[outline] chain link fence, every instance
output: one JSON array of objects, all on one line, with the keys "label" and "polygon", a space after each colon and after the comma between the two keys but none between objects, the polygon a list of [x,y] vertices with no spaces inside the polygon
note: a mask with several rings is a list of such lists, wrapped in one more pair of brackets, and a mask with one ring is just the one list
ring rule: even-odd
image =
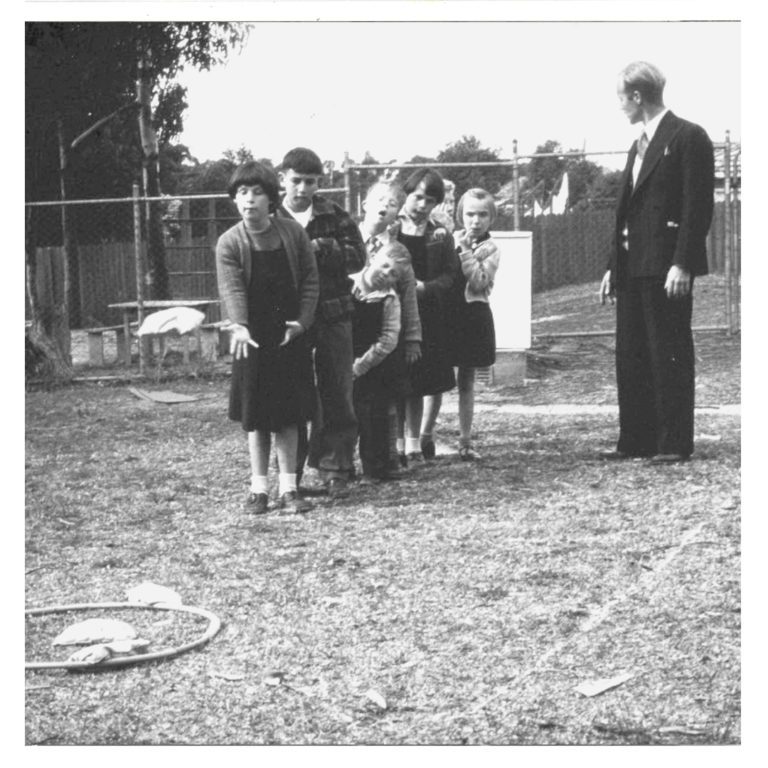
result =
[{"label": "chain link fence", "polygon": [[[62,303],[65,291],[68,297],[69,326],[74,330],[119,324],[120,312],[110,304],[150,298],[147,223],[150,205],[161,207],[162,231],[161,258],[167,272],[170,296],[175,299],[216,299],[215,246],[219,235],[239,220],[235,206],[226,194],[142,199],[134,189],[134,196],[118,199],[26,203],[27,247],[27,321],[30,317],[29,290],[35,292],[37,312],[44,314]],[[380,175],[431,165],[450,179],[452,167],[500,166],[509,168],[510,185],[506,187],[507,199],[498,194],[500,212],[494,230],[525,230],[533,232],[532,289],[534,293],[601,279],[613,244],[615,199],[592,200],[590,205],[560,214],[536,215],[521,202],[517,160],[498,163],[420,164],[392,166],[344,165],[344,186],[324,189],[322,193],[360,218],[366,190]],[[740,151],[737,145],[716,144],[717,173],[715,215],[708,242],[710,271],[726,276],[724,300],[729,333],[738,329],[740,313]],[[221,320],[219,305],[213,304],[206,309],[206,323]]]}]

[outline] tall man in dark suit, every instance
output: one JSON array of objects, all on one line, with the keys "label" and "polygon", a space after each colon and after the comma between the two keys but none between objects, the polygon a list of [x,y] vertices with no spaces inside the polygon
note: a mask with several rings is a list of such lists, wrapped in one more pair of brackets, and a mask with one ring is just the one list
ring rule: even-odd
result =
[{"label": "tall man in dark suit", "polygon": [[643,123],[643,132],[630,149],[621,187],[616,223],[616,246],[600,288],[601,302],[616,297],[617,322],[616,355],[619,413],[619,437],[616,450],[600,454],[605,459],[648,457],[657,464],[688,460],[693,451],[694,377],[694,351],[691,327],[693,277],[707,273],[706,240],[713,212],[714,164],[712,143],[702,127],[677,117],[663,105],[664,77],[654,65],[644,62],[632,62],[620,73],[618,87],[619,105],[632,124]]}]

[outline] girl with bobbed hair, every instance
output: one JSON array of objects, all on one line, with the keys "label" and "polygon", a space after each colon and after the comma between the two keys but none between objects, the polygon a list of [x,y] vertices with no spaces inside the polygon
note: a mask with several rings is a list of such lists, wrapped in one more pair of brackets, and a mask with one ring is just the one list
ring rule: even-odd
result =
[{"label": "girl with bobbed hair", "polygon": [[410,394],[405,398],[401,408],[404,421],[404,436],[401,440],[405,457],[400,456],[403,463],[431,459],[435,457],[434,442],[423,439],[421,430],[425,396],[435,395],[452,389],[456,382],[450,358],[446,326],[446,306],[448,297],[459,269],[459,265],[450,233],[431,219],[430,213],[444,198],[445,192],[442,176],[431,168],[423,168],[412,172],[403,185],[406,199],[396,224],[396,237],[409,251],[416,280],[417,301],[422,330],[421,358],[410,365],[408,380]]},{"label": "girl with bobbed hair", "polygon": [[279,509],[286,513],[306,512],[311,505],[298,497],[296,478],[298,426],[312,417],[315,401],[311,352],[303,333],[313,324],[319,289],[317,265],[310,241],[303,227],[295,221],[271,216],[279,202],[279,183],[276,174],[266,165],[253,161],[236,167],[226,188],[243,220],[221,235],[216,246],[217,279],[224,317],[230,321],[230,349],[233,359],[229,406],[229,419],[240,422],[247,435],[251,469],[251,485],[245,501],[245,511],[255,514],[267,513],[268,507],[268,472],[271,440],[274,433],[279,473],[278,481]]}]

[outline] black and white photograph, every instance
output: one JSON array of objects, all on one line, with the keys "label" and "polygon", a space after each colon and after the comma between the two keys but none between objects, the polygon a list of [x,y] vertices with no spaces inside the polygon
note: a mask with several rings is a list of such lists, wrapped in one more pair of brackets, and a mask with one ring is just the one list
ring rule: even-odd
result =
[{"label": "black and white photograph", "polygon": [[[743,60],[742,39],[758,25],[739,3],[445,2],[120,3],[24,2],[24,196],[25,363],[24,416],[24,707],[12,737],[34,761],[168,760],[169,753],[126,747],[224,747],[223,759],[338,762],[550,760],[590,764],[697,761],[752,763],[741,712],[755,724],[759,686],[747,663],[741,627],[743,592],[760,592],[761,577],[742,569],[742,545],[759,547],[761,531],[742,531],[742,90]],[[391,746],[497,748],[490,751],[386,751]],[[750,527],[761,514],[759,496],[747,497]]]}]

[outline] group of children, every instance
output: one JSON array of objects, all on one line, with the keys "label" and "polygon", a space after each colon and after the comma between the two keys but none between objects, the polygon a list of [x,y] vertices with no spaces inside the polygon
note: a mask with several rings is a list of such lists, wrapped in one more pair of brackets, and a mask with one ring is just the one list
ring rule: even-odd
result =
[{"label": "group of children", "polygon": [[[378,181],[367,192],[360,224],[338,205],[316,194],[323,171],[319,157],[309,149],[297,148],[286,154],[278,175],[262,164],[250,161],[235,169],[228,190],[243,220],[222,235],[216,247],[217,276],[224,315],[230,322],[233,367],[229,413],[247,431],[252,478],[245,509],[258,514],[269,510],[267,472],[273,434],[279,471],[278,507],[285,512],[304,512],[312,507],[301,491],[305,467],[313,467],[330,498],[342,497],[353,478],[370,485],[399,477],[409,463],[434,459],[436,450],[433,434],[443,394],[459,384],[459,458],[469,460],[480,458],[471,445],[475,368],[492,365],[495,359],[495,334],[489,299],[500,255],[488,232],[495,217],[494,198],[482,189],[470,189],[459,198],[455,213],[459,228],[453,231],[452,205],[446,198],[446,183],[434,169],[418,169],[401,186],[391,180]],[[360,462],[361,476],[355,469],[356,454]]]}]

